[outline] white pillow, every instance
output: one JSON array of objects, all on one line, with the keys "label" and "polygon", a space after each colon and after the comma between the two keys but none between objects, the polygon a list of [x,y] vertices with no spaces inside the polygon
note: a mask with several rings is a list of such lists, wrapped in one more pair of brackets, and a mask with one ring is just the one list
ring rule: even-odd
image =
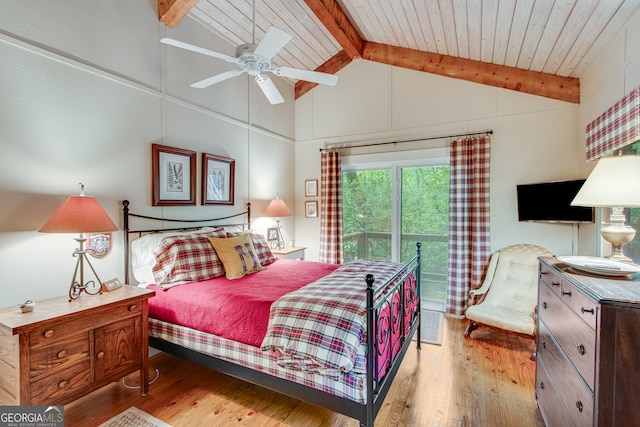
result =
[{"label": "white pillow", "polygon": [[157,233],[147,234],[135,240],[131,244],[131,266],[134,277],[138,281],[140,286],[143,286],[155,283],[153,272],[153,268],[156,262],[154,252],[160,245],[164,238],[169,237],[183,235],[204,233],[219,229],[214,227],[203,227],[198,229],[184,232],[177,232]]}]

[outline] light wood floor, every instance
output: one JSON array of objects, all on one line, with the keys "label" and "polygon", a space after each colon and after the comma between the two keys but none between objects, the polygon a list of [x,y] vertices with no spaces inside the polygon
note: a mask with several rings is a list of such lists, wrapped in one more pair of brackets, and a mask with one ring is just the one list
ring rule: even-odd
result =
[{"label": "light wood floor", "polygon": [[[470,340],[463,340],[464,321],[446,318],[442,346],[423,344],[421,350],[409,349],[392,387],[376,420],[376,426],[474,426],[509,427],[513,426],[542,427],[543,423],[534,399],[535,364],[530,358],[533,348],[533,340],[487,329],[480,329],[474,332]],[[93,393],[65,407],[65,426],[96,426],[129,407],[135,406],[176,427],[245,425],[252,426],[341,426],[357,427],[359,423],[352,419],[247,383],[161,353],[149,359],[152,369],[158,368],[161,376],[151,387],[147,397],[140,397],[138,391],[124,388],[121,383],[115,383]],[[126,382],[135,385],[137,374],[126,378]]]}]

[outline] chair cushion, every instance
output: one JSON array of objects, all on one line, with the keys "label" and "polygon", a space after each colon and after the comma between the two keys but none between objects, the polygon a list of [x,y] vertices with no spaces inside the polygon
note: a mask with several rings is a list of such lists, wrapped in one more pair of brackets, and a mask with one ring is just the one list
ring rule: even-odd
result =
[{"label": "chair cushion", "polygon": [[530,335],[534,335],[535,331],[535,324],[533,315],[519,310],[508,307],[498,307],[492,306],[482,303],[482,304],[471,306],[466,311],[466,317],[471,320],[487,325],[492,326],[511,331]]}]

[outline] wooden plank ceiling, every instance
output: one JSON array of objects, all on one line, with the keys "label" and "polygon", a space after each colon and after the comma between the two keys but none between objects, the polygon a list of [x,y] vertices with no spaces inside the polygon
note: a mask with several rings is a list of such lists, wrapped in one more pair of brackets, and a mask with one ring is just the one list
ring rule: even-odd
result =
[{"label": "wooden plank ceiling", "polygon": [[[256,43],[272,24],[292,35],[292,39],[274,59],[277,65],[335,73],[357,58],[369,60],[575,103],[580,101],[579,78],[640,5],[640,0],[329,0],[256,0]],[[235,45],[253,42],[253,0],[158,0],[159,18],[172,29],[189,12]],[[297,99],[317,85],[299,80],[295,87]]]}]

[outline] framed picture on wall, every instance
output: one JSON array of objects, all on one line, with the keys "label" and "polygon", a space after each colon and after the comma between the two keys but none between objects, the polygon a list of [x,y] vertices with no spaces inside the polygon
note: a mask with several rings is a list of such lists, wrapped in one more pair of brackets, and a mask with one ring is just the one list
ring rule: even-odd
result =
[{"label": "framed picture on wall", "polygon": [[317,197],[318,195],[318,180],[305,180],[305,197]]},{"label": "framed picture on wall", "polygon": [[230,205],[234,205],[234,188],[235,160],[230,158],[204,153],[202,155],[202,181],[201,186],[202,192],[201,205],[212,205],[217,204]]},{"label": "framed picture on wall", "polygon": [[168,206],[195,205],[196,181],[195,175],[196,171],[196,152],[194,151],[157,144],[152,144],[152,206]]},{"label": "framed picture on wall", "polygon": [[318,217],[318,202],[316,201],[306,201],[305,204],[305,217],[310,218],[314,218]]}]

